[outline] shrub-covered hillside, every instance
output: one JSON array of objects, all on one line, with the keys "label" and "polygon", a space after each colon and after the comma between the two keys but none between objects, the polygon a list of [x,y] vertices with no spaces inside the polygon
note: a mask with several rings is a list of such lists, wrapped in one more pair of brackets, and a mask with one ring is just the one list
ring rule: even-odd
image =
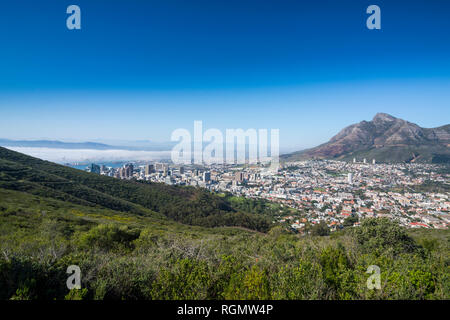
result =
[{"label": "shrub-covered hillside", "polygon": [[[230,228],[207,228],[183,225],[173,222],[100,208],[88,207],[9,190],[0,190],[0,299],[449,299],[450,295],[448,231],[416,231],[412,237],[396,224],[384,219],[366,219],[359,228],[346,228],[344,232],[323,237],[315,236],[301,237],[287,233],[280,227],[273,228],[266,234]],[[71,265],[78,265],[81,270],[82,289],[69,291],[66,286],[66,268]],[[366,283],[369,276],[366,272],[369,265],[378,265],[381,272],[381,290],[368,290]]]}]

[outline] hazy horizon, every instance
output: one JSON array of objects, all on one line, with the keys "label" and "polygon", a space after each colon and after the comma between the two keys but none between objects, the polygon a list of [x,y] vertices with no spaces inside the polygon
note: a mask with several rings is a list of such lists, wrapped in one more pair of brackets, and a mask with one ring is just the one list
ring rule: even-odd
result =
[{"label": "hazy horizon", "polygon": [[[68,143],[98,143],[107,145],[113,147],[134,147],[137,149],[145,150],[145,147],[153,146],[155,148],[161,148],[152,151],[166,151],[170,149],[175,142],[168,140],[139,139],[133,140],[98,138],[88,138],[84,139],[68,138],[67,139],[55,137],[14,138],[6,138],[0,135],[0,139],[5,139],[13,141],[28,141],[32,142],[37,141],[50,141]],[[285,153],[304,150],[319,145],[328,141],[341,130],[345,128],[344,126],[323,141],[314,144],[310,142],[303,145],[291,146],[282,145],[280,148],[280,153]],[[413,122],[424,128],[431,128],[438,127],[449,124],[449,122],[438,124],[431,127],[424,126],[419,123]],[[364,121],[370,121],[373,117],[369,119],[362,119],[353,123],[348,124],[345,126]],[[390,114],[395,117],[401,118],[387,112],[381,112]],[[192,128],[185,128],[187,129],[192,131]],[[402,119],[411,122],[407,119]],[[209,128],[205,128],[204,131],[208,129]],[[320,131],[319,127],[318,131]]]}]

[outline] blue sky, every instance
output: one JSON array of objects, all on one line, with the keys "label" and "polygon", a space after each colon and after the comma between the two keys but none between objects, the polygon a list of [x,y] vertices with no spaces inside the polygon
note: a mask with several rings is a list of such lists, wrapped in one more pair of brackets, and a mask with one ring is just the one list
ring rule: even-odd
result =
[{"label": "blue sky", "polygon": [[[170,1],[119,0],[29,1],[18,0],[0,5],[0,137],[17,139],[106,140],[119,139],[168,141],[172,131],[178,128],[193,129],[193,120],[202,120],[205,128],[280,128],[280,145],[285,149],[310,147],[326,141],[346,125],[363,120],[370,120],[376,112],[386,112],[427,127],[439,126],[450,122],[450,2],[445,0],[423,1],[323,1],[234,1]],[[66,29],[66,9],[72,3],[81,7],[82,29],[74,31]],[[381,7],[381,30],[367,30],[365,10],[372,3]]]}]

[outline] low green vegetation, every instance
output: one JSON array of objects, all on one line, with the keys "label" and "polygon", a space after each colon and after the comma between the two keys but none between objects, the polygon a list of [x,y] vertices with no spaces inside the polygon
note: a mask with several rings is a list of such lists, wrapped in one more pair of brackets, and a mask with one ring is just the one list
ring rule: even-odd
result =
[{"label": "low green vegetation", "polygon": [[[175,222],[158,220],[152,217],[126,215],[111,210],[86,207],[9,190],[0,190],[0,299],[310,299],[446,299],[450,298],[449,259],[449,233],[445,231],[416,230],[410,235],[396,224],[384,219],[365,219],[360,226],[327,236],[322,234],[301,237],[288,233],[281,227],[275,227],[265,234],[233,228],[207,228],[183,225]],[[67,267],[71,265],[78,265],[81,269],[82,290],[67,290]],[[381,271],[381,290],[369,290],[365,284],[369,276],[366,272],[369,265],[378,265]]]}]

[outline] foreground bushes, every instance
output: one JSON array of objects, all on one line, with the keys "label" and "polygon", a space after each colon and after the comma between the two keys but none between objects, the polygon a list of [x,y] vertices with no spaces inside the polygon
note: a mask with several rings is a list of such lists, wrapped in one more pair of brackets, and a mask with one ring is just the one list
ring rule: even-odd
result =
[{"label": "foreground bushes", "polygon": [[[74,234],[68,250],[58,257],[22,251],[0,259],[0,299],[338,299],[450,299],[449,262],[447,243],[435,243],[424,248],[406,234],[405,230],[386,220],[381,219],[375,220],[369,219],[347,234],[335,235],[331,238],[325,237],[301,238],[275,230],[267,235],[242,233],[228,236],[184,236],[114,225],[100,225],[80,234]],[[66,287],[66,267],[73,264],[80,266],[82,273],[82,290],[69,291]],[[366,283],[369,275],[366,271],[369,265],[377,265],[381,272],[381,290],[368,290]]]}]

